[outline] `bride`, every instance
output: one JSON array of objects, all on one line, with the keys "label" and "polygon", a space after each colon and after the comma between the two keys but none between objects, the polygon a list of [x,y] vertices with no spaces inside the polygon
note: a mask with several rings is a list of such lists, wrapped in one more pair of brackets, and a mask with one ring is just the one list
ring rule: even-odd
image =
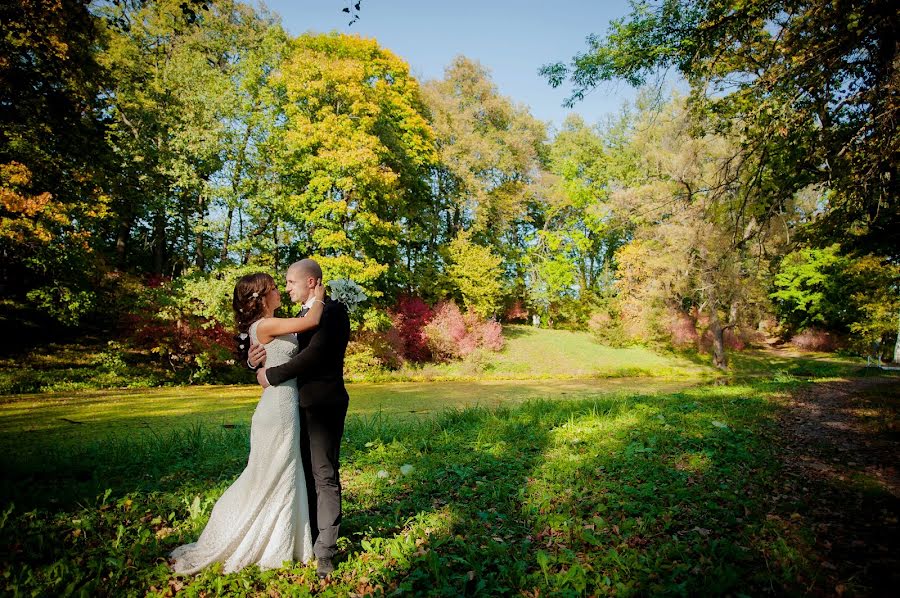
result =
[{"label": "bride", "polygon": [[[183,574],[193,574],[215,562],[223,563],[225,572],[229,574],[253,563],[264,569],[281,567],[286,560],[306,562],[313,557],[307,494],[299,446],[300,430],[297,387],[294,379],[279,385],[266,388],[252,417],[250,436],[251,446],[247,467],[215,504],[208,523],[196,542],[178,547],[171,553],[173,571]],[[242,277],[235,286],[233,304],[239,331],[249,333],[251,340],[266,345],[267,365],[274,366],[285,362],[298,351],[295,333],[312,329],[319,324],[324,307],[324,287],[320,280],[314,291],[315,301],[304,318],[274,318],[274,312],[282,303],[273,277],[263,272]]]}]

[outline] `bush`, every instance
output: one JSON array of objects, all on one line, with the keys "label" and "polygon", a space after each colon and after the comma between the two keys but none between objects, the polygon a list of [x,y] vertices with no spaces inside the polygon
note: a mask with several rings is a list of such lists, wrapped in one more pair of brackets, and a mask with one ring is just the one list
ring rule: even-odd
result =
[{"label": "bush", "polygon": [[396,305],[390,312],[393,325],[392,330],[400,344],[399,352],[405,359],[416,362],[425,362],[430,360],[432,356],[424,330],[434,316],[434,310],[418,297],[406,295],[401,295]]},{"label": "bush", "polygon": [[172,282],[152,280],[141,290],[139,303],[135,305],[132,312],[123,316],[122,325],[131,346],[148,350],[175,371],[185,373],[191,381],[211,381],[219,370],[232,367],[235,347],[233,326],[227,327],[209,314],[208,305],[199,300],[188,300],[179,291],[183,288]]},{"label": "bush", "polygon": [[402,366],[405,361],[403,354],[403,344],[396,330],[390,329],[384,332],[364,331],[357,332],[348,347],[348,355],[354,350],[362,351],[363,346],[378,362],[379,367],[393,370]]},{"label": "bush", "polygon": [[377,377],[383,370],[383,361],[377,356],[373,347],[365,343],[357,341],[351,341],[347,347],[344,363],[345,378],[353,380],[366,380]]},{"label": "bush", "polygon": [[621,347],[626,346],[630,343],[621,321],[619,318],[613,317],[607,309],[603,309],[593,313],[587,323],[588,330],[599,343],[614,347]]},{"label": "bush", "polygon": [[528,312],[522,301],[517,299],[506,311],[504,315],[504,322],[527,322],[528,318]]},{"label": "bush", "polygon": [[434,358],[438,360],[445,360],[465,358],[477,349],[481,348],[492,351],[499,351],[504,347],[504,341],[500,324],[492,319],[484,320],[474,312],[463,315],[454,302],[443,302],[436,307],[434,317],[424,330],[428,345]]},{"label": "bush", "polygon": [[670,316],[668,322],[668,327],[671,345],[677,349],[694,348],[698,347],[700,336],[697,331],[695,319],[688,314],[676,309]]},{"label": "bush", "polygon": [[838,349],[840,345],[838,338],[835,334],[816,328],[808,328],[791,337],[790,344],[798,349],[808,351],[815,351],[832,352]]}]

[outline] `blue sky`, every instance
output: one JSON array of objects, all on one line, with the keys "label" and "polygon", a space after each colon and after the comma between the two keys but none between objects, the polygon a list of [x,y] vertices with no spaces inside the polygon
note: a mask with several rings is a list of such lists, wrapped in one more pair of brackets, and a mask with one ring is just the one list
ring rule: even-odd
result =
[{"label": "blue sky", "polygon": [[461,54],[478,61],[490,69],[495,83],[502,94],[529,106],[533,115],[542,120],[559,125],[570,110],[579,113],[588,123],[596,123],[609,113],[617,112],[625,101],[634,97],[635,92],[625,83],[607,84],[588,96],[572,110],[561,107],[568,91],[563,88],[553,90],[536,72],[541,65],[559,60],[567,61],[586,47],[585,38],[590,33],[604,33],[610,20],[625,16],[629,9],[627,0],[517,0],[439,0],[362,0],[360,19],[352,26],[348,26],[349,17],[341,9],[348,5],[346,0],[263,0],[268,9],[281,16],[283,25],[291,33],[338,31],[376,38],[380,44],[402,57],[410,64],[412,72],[422,81],[442,77],[444,69],[454,57]]}]

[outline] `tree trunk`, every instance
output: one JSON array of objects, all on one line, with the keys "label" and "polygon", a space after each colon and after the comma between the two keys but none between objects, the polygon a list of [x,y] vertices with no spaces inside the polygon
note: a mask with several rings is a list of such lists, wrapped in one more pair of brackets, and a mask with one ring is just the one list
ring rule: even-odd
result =
[{"label": "tree trunk", "polygon": [[897,338],[895,342],[893,361],[895,363],[900,363],[900,313],[898,313],[898,331]]},{"label": "tree trunk", "polygon": [[220,256],[220,262],[224,262],[227,258],[231,231],[232,226],[234,209],[230,207],[227,212],[223,238],[223,244]]},{"label": "tree trunk", "polygon": [[724,334],[725,330],[719,318],[717,309],[714,303],[710,301],[709,306],[709,325],[713,340],[713,362],[716,367],[726,372],[728,368],[727,357],[724,344]]},{"label": "tree trunk", "polygon": [[157,275],[162,275],[164,267],[166,242],[166,236],[165,229],[166,221],[164,212],[161,207],[154,215],[153,240],[153,272]]},{"label": "tree trunk", "polygon": [[272,231],[273,229],[273,244],[274,270],[277,272],[279,269],[279,253],[278,236],[278,232],[277,219],[273,224]]},{"label": "tree trunk", "polygon": [[[251,238],[259,236],[266,232],[271,218],[269,217],[264,220],[259,226],[248,234],[246,238]],[[249,263],[252,247],[248,245],[244,253],[242,260],[242,265],[245,265]]]},{"label": "tree trunk", "polygon": [[[248,125],[243,136],[242,142],[235,162],[234,171],[231,182],[231,189],[234,197],[239,197],[239,190],[241,175],[246,157],[246,150],[252,130],[250,126]],[[228,250],[233,219],[234,207],[229,205],[224,233],[224,240],[222,250],[220,256],[220,261],[224,262],[227,258]]]},{"label": "tree trunk", "polygon": [[133,218],[129,215],[121,218],[117,235],[115,248],[116,256],[116,260],[119,268],[123,270],[126,268],[127,262],[129,245],[131,229],[133,224]]},{"label": "tree trunk", "polygon": [[[195,247],[195,266],[201,271],[205,269],[205,254],[204,239],[202,231],[202,226],[198,226],[195,232],[195,237],[194,241]],[[202,224],[202,221],[198,224]]]}]

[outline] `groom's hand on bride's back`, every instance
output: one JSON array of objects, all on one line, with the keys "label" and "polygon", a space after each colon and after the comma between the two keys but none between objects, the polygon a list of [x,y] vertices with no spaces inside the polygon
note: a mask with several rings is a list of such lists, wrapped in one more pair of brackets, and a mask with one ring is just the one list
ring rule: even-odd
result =
[{"label": "groom's hand on bride's back", "polygon": [[270,384],[266,376],[266,368],[264,367],[257,370],[256,374],[258,383],[262,388],[269,388]]},{"label": "groom's hand on bride's back", "polygon": [[252,344],[249,350],[247,362],[248,366],[252,369],[256,369],[264,365],[266,360],[266,352],[265,347],[261,344]]}]

